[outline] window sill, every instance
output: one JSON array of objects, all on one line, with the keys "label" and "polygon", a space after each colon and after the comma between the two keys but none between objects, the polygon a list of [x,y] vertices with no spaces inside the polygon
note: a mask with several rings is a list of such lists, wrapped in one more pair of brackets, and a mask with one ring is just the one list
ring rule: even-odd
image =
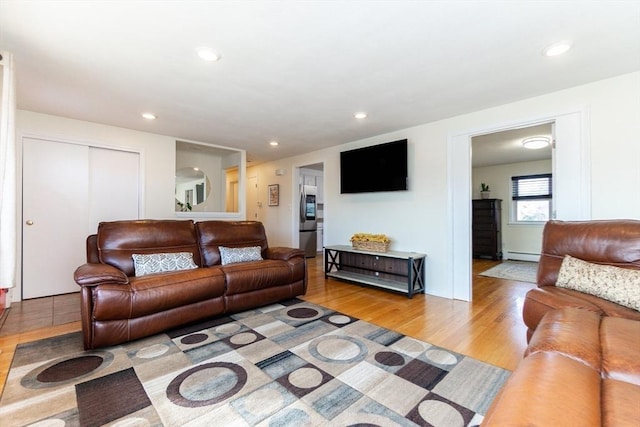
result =
[{"label": "window sill", "polygon": [[508,224],[510,226],[531,226],[540,227],[545,225],[547,221],[531,221],[523,222],[509,221]]}]

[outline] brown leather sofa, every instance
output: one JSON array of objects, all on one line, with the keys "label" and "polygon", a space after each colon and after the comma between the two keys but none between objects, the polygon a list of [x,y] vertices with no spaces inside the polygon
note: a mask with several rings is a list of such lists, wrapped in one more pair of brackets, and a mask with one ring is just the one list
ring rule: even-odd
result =
[{"label": "brown leather sofa", "polygon": [[605,316],[594,311],[568,307],[547,312],[532,336],[523,359],[494,400],[483,421],[482,426],[636,426],[640,424],[640,321],[611,316]]},{"label": "brown leather sofa", "polygon": [[[87,263],[79,267],[74,274],[75,282],[81,286],[81,319],[85,349],[114,345],[148,336],[176,327],[222,314],[238,312],[288,299],[305,294],[307,283],[305,253],[297,248],[269,247],[263,225],[254,221],[204,221],[196,223],[190,220],[132,220],[100,223],[96,234],[87,237]],[[168,271],[136,277],[132,254],[152,254],[190,252],[198,268],[179,271]],[[238,248],[260,245],[262,260],[221,264],[220,247]]]},{"label": "brown leather sofa", "polygon": [[640,269],[640,220],[559,221],[553,220],[546,223],[543,232],[542,248],[537,277],[537,288],[530,290],[526,295],[523,307],[523,319],[528,328],[527,339],[529,340],[543,317],[548,311],[564,307],[576,307],[595,312],[602,315],[640,320],[640,312],[601,298],[574,290],[555,287],[558,275],[565,254],[592,263],[601,264],[633,269]]},{"label": "brown leather sofa", "polygon": [[528,328],[527,337],[529,343],[523,359],[493,402],[483,421],[482,426],[637,426],[640,421],[640,312],[596,296],[556,286],[560,268],[565,254],[588,262],[640,270],[640,220],[601,220],[596,221],[549,221],[544,227],[541,259],[537,277],[538,287],[527,292],[523,308],[523,319]]}]

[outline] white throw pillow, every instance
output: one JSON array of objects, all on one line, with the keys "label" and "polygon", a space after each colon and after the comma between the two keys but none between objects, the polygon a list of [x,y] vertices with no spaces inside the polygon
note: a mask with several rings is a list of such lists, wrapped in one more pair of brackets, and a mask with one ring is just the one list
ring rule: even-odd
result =
[{"label": "white throw pillow", "polygon": [[232,248],[219,246],[219,251],[220,249],[221,263],[222,265],[252,261],[262,260],[261,251],[261,246],[244,247]]},{"label": "white throw pillow", "polygon": [[606,265],[594,264],[566,255],[563,260],[557,279],[556,286],[571,289],[596,296],[627,307],[640,311],[640,270],[635,270]]},{"label": "white throw pillow", "polygon": [[179,252],[177,253],[138,254],[132,254],[136,276],[141,276],[154,273],[170,271],[178,271],[198,268],[198,267],[193,260],[193,254],[189,252]]}]

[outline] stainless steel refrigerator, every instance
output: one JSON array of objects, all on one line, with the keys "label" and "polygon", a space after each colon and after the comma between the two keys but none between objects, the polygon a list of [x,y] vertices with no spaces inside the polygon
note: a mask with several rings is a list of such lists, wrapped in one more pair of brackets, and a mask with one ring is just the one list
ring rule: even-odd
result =
[{"label": "stainless steel refrigerator", "polygon": [[300,190],[300,204],[299,208],[300,216],[299,241],[300,249],[305,250],[305,257],[315,257],[317,252],[317,187],[308,185],[301,185]]}]

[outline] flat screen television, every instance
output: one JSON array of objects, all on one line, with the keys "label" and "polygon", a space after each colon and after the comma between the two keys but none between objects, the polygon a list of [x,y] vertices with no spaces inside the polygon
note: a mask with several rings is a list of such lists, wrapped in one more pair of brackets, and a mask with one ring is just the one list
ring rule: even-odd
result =
[{"label": "flat screen television", "polygon": [[408,190],[407,139],[340,152],[340,185],[342,194],[353,193],[400,191]]}]

